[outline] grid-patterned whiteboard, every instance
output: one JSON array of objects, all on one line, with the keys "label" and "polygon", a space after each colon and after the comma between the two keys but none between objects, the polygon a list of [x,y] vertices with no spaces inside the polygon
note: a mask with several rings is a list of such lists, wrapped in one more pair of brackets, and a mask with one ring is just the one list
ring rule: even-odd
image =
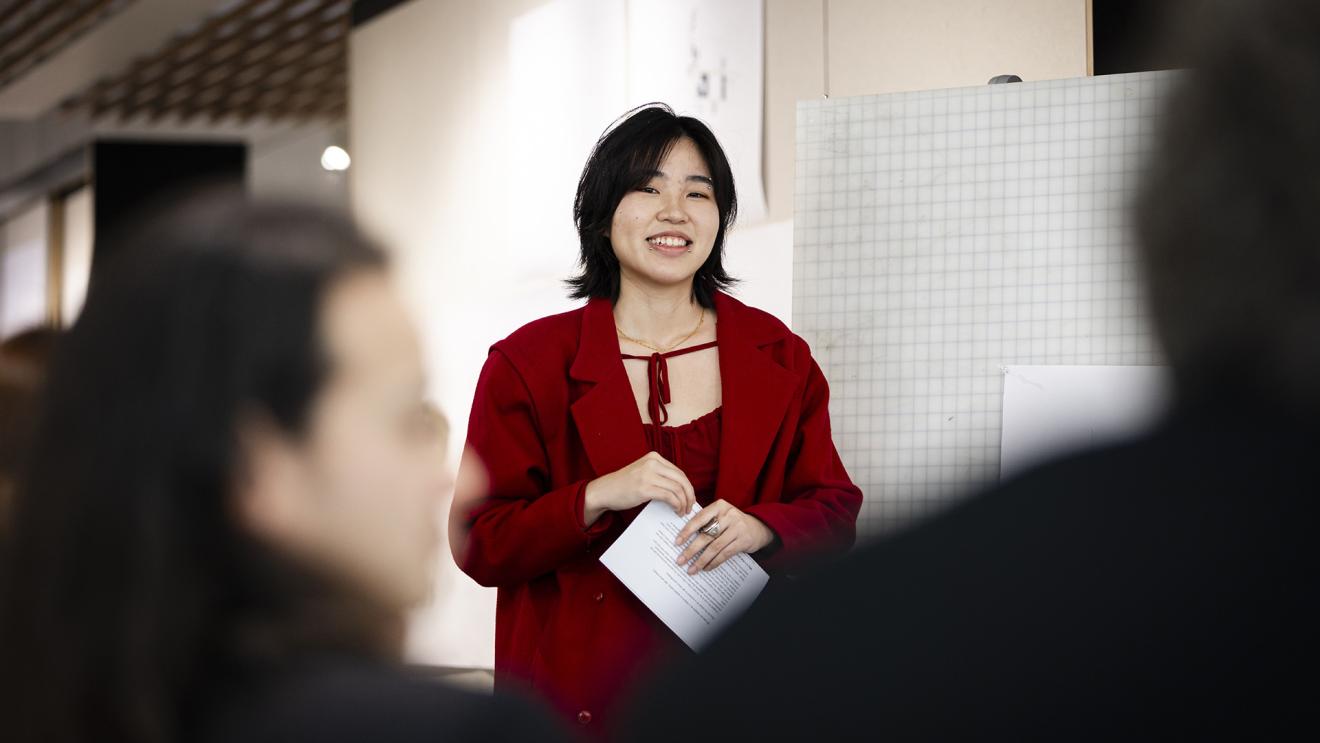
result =
[{"label": "grid-patterned whiteboard", "polygon": [[998,477],[1003,364],[1159,364],[1133,261],[1127,210],[1162,97],[1177,73],[1146,73],[800,102],[798,106],[793,327],[809,341],[832,386],[831,417],[841,456],[866,497],[858,527],[864,537],[886,532]]}]

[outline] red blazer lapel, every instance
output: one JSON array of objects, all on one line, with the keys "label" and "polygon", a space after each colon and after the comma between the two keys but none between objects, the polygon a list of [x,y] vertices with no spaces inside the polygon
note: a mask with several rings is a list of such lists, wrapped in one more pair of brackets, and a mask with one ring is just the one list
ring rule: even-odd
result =
[{"label": "red blazer lapel", "polygon": [[783,326],[753,313],[739,301],[723,293],[716,293],[717,331],[723,403],[719,472],[717,476],[716,496],[736,505],[749,503],[759,474],[780,427],[799,381],[796,374],[782,366],[760,348],[765,345],[783,339],[788,333]]},{"label": "red blazer lapel", "polygon": [[610,301],[602,299],[592,299],[584,309],[578,352],[569,370],[572,379],[593,384],[592,388],[571,404],[571,411],[588,458],[597,476],[608,474],[636,461],[648,451],[642,423],[622,361]]}]

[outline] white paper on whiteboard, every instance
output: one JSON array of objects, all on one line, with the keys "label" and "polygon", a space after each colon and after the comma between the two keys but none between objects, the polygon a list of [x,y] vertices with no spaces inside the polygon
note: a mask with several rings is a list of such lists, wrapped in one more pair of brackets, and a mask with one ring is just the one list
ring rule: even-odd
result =
[{"label": "white paper on whiteboard", "polygon": [[1010,365],[1002,367],[1004,380],[1001,451],[1001,480],[1005,480],[1049,459],[1138,434],[1150,427],[1166,409],[1169,402],[1168,369],[1160,366],[1056,366]]}]

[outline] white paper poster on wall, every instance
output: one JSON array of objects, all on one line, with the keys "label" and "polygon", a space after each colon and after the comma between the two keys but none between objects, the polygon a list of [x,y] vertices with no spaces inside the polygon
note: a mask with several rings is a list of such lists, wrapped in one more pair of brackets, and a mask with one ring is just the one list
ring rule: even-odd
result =
[{"label": "white paper poster on wall", "polygon": [[709,125],[730,158],[737,188],[741,218],[748,222],[760,221],[766,213],[762,176],[763,74],[764,17],[762,0],[629,0],[627,4],[628,48],[628,106],[663,100],[680,114],[695,116]]},{"label": "white paper poster on wall", "polygon": [[1168,406],[1170,391],[1167,368],[1160,366],[1123,366],[1011,365],[1002,367],[1004,380],[1001,457],[1001,480],[1005,480],[1050,459],[1139,434],[1155,423]]}]

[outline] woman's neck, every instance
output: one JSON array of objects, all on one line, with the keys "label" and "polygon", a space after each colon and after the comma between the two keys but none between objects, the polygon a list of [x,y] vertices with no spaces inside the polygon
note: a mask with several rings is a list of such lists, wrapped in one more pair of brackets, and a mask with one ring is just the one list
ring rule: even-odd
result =
[{"label": "woman's neck", "polygon": [[621,277],[619,297],[614,305],[613,312],[617,327],[628,335],[661,346],[667,346],[690,333],[701,319],[704,311],[693,295],[691,281],[674,287],[645,287],[626,277]]}]

